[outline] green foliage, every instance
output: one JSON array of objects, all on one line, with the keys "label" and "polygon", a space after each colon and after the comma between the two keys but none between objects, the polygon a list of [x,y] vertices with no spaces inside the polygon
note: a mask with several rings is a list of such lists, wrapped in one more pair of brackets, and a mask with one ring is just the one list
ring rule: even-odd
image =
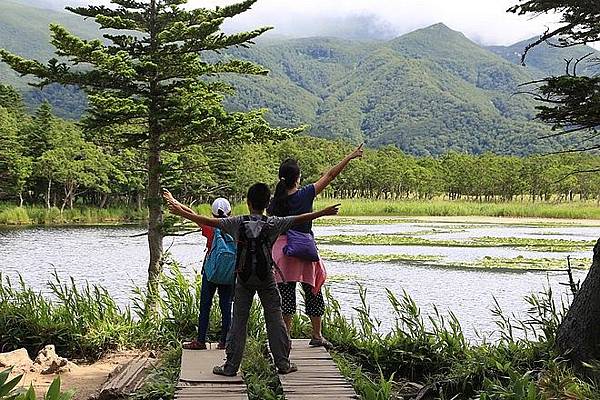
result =
[{"label": "green foliage", "polygon": [[525,249],[530,251],[559,252],[585,251],[593,247],[595,241],[585,241],[557,239],[517,238],[478,237],[466,240],[439,240],[413,236],[408,236],[400,234],[367,234],[363,235],[342,235],[322,236],[317,239],[320,242],[325,244],[348,245],[366,245],[411,246],[458,247],[509,247]]},{"label": "green foliage", "polygon": [[[540,78],[548,76],[559,76],[564,74],[566,70],[565,60],[571,59],[576,60],[590,53],[596,53],[596,50],[588,46],[578,46],[565,48],[556,46],[557,40],[550,40],[528,50],[526,64],[529,69],[534,70],[535,75]],[[489,49],[512,63],[520,65],[522,63],[521,56],[526,47],[537,39],[536,37],[507,46],[490,46]],[[592,75],[598,71],[597,66],[591,63],[584,63],[579,66],[579,73],[582,75]]]},{"label": "green foliage", "polygon": [[[600,81],[596,74],[579,68],[581,62],[587,58],[592,65],[597,67],[597,57],[593,57],[594,51],[576,58],[566,59],[565,71],[558,76],[550,76],[531,82],[528,90],[539,103],[537,107],[539,119],[552,125],[556,132],[553,137],[567,137],[574,143],[572,133],[586,131],[589,135],[583,134],[570,150],[583,151],[596,150],[600,148],[595,134],[600,121],[600,97],[598,93]],[[560,15],[559,26],[546,30],[539,38],[528,45],[522,55],[522,63],[526,61],[529,51],[547,41],[553,40],[560,47],[567,47],[596,42],[600,37],[598,26],[600,22],[600,11],[594,3],[563,0],[522,0],[507,11],[521,15],[537,15],[545,13],[554,13]]]},{"label": "green foliage", "polygon": [[430,396],[437,398],[523,399],[598,398],[598,387],[580,380],[556,357],[553,347],[557,327],[565,312],[564,306],[557,306],[550,292],[526,298],[532,307],[523,322],[515,322],[499,309],[494,310],[498,323],[498,337],[489,342],[486,338],[481,344],[470,344],[464,337],[459,323],[453,314],[444,317],[435,309],[432,315],[423,318],[418,307],[406,293],[400,300],[388,291],[388,297],[397,321],[390,332],[384,334],[377,331],[380,323],[371,311],[366,299],[366,289],[361,289],[362,304],[356,308],[357,317],[349,321],[342,315],[338,302],[328,293],[328,308],[324,325],[327,337],[334,342],[339,353],[341,370],[350,378],[356,377],[354,383],[357,391],[375,399],[379,398],[378,391],[397,396],[404,389],[403,381],[423,383]]},{"label": "green foliage", "polygon": [[273,364],[266,345],[267,341],[266,335],[262,332],[258,337],[252,336],[248,339],[241,368],[244,374],[244,379],[247,385],[250,400],[278,400],[283,398],[283,391],[278,377],[276,368]]},{"label": "green foliage", "polygon": [[[11,369],[0,372],[0,400],[36,400],[36,396],[32,385],[27,391],[16,390],[15,388],[22,378],[22,375],[17,376],[10,380],[8,380]],[[63,392],[60,391],[61,383],[60,375],[54,379],[49,387],[45,396],[44,395],[44,400],[69,400],[73,397],[74,393],[73,391]]]},{"label": "green foliage", "polygon": [[[395,320],[390,333],[379,332],[380,323],[368,305],[366,289],[360,289],[361,304],[356,308],[356,318],[348,319],[342,312],[339,304],[328,291],[326,313],[324,317],[324,333],[336,346],[335,359],[341,370],[353,383],[357,392],[367,399],[385,399],[400,395],[404,389],[404,382],[418,382],[426,386],[435,398],[527,399],[598,399],[600,391],[596,384],[579,379],[558,357],[554,350],[554,336],[565,311],[565,305],[557,304],[551,292],[528,297],[530,308],[527,316],[520,321],[498,309],[493,310],[499,329],[494,338],[471,344],[464,336],[459,323],[453,314],[443,315],[435,309],[431,315],[423,316],[417,304],[405,293],[400,299],[388,291],[388,297]],[[74,284],[51,283],[50,287],[54,294],[51,302],[22,284],[12,288],[5,279],[0,287],[0,323],[12,329],[6,336],[0,336],[0,345],[7,349],[24,346],[33,352],[43,343],[55,342],[60,352],[70,357],[98,357],[102,352],[119,347],[162,348],[166,350],[159,366],[135,398],[146,399],[171,398],[179,368],[180,342],[182,338],[193,336],[198,309],[199,281],[187,282],[174,263],[170,272],[163,277],[164,296],[155,313],[145,313],[145,294],[139,289],[133,299],[135,316],[127,309],[118,309],[102,288],[76,288]],[[266,353],[264,321],[260,307],[254,304],[250,316],[248,345],[242,368],[252,399],[278,399],[283,395],[275,369]],[[293,336],[304,336],[310,331],[308,318],[294,318]],[[219,312],[211,314],[210,336],[216,339]]]}]

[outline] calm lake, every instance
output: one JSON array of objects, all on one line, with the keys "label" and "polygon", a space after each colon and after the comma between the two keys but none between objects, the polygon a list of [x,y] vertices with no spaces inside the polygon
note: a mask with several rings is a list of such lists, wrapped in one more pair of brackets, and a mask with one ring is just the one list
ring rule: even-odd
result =
[{"label": "calm lake", "polygon": [[[331,281],[327,285],[349,316],[354,314],[353,308],[359,305],[358,286],[362,285],[367,291],[372,314],[381,320],[383,331],[389,327],[393,319],[385,288],[400,297],[404,290],[411,295],[425,314],[431,312],[434,303],[443,313],[450,310],[456,314],[468,336],[474,338],[475,332],[490,333],[495,329],[493,316],[490,311],[496,299],[502,308],[519,316],[527,311],[526,295],[538,292],[549,286],[560,296],[566,296],[567,288],[559,283],[568,281],[563,271],[521,271],[459,268],[447,266],[456,261],[478,260],[486,256],[510,258],[521,256],[527,258],[564,258],[568,255],[581,258],[591,258],[591,250],[567,253],[541,252],[508,247],[452,247],[414,246],[324,245],[320,247],[340,253],[364,255],[377,254],[401,254],[439,256],[434,265],[411,262],[326,262]],[[145,237],[131,237],[144,230],[136,226],[50,227],[0,228],[0,270],[5,277],[16,278],[20,273],[27,283],[38,290],[47,291],[46,284],[55,270],[61,278],[73,277],[79,283],[89,282],[102,285],[122,304],[128,304],[133,286],[144,286],[147,274],[147,245]],[[314,227],[316,236],[336,235],[401,234],[440,240],[465,240],[478,237],[564,239],[579,241],[590,241],[599,238],[600,227],[586,226],[520,225],[418,221],[393,224],[325,226]],[[165,239],[165,248],[169,247],[172,255],[184,265],[186,274],[192,277],[201,266],[205,241],[199,233],[185,236]],[[576,279],[584,280],[586,271],[577,270],[574,275]]]}]

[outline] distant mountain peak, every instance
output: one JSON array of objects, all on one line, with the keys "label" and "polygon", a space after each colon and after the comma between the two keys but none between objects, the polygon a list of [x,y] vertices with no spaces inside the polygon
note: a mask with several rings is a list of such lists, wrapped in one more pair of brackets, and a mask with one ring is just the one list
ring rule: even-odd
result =
[{"label": "distant mountain peak", "polygon": [[422,29],[439,30],[444,30],[454,32],[456,32],[450,28],[442,22],[439,22],[437,23],[424,28]]}]

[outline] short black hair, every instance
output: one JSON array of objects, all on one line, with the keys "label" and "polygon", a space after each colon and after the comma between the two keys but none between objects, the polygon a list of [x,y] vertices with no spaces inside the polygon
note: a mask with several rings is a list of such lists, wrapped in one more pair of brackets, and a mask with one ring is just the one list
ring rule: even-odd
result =
[{"label": "short black hair", "polygon": [[268,186],[264,183],[256,183],[250,187],[247,194],[247,198],[250,204],[253,209],[258,211],[266,209],[269,203],[271,195],[271,192]]}]

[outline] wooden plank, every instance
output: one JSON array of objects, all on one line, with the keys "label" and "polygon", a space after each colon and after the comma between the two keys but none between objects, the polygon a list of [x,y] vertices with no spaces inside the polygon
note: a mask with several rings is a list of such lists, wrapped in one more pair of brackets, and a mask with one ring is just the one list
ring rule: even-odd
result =
[{"label": "wooden plank", "polygon": [[127,397],[139,389],[143,384],[148,373],[154,366],[157,360],[144,355],[140,355],[135,358],[124,365],[119,367],[109,375],[107,382],[101,387],[96,397],[99,400]]},{"label": "wooden plank", "polygon": [[225,355],[224,351],[216,349],[216,345],[211,345],[208,350],[183,350],[181,362],[181,370],[174,398],[178,400],[202,400],[206,399],[227,400],[246,400],[248,399],[246,386],[241,376],[229,377],[216,375],[212,373],[213,367],[224,363]]},{"label": "wooden plank", "polygon": [[341,400],[358,398],[352,386],[341,374],[328,351],[322,347],[310,347],[308,339],[292,340],[292,349],[289,357],[298,367],[298,371],[290,374],[279,376],[286,400],[310,400],[314,399],[327,400]]},{"label": "wooden plank", "polygon": [[224,364],[225,355],[223,350],[217,350],[217,348],[205,350],[182,350],[181,370],[179,380],[191,382],[228,383],[242,383],[243,380],[240,376],[230,377],[215,375],[212,371],[215,366]]}]

